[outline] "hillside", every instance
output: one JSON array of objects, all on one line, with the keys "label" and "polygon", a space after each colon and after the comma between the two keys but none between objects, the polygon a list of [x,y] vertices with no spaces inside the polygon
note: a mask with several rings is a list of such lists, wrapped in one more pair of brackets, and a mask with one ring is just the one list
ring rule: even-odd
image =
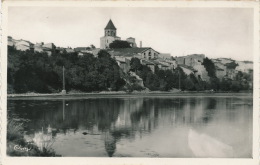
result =
[{"label": "hillside", "polygon": [[[71,53],[62,53],[54,51],[51,56],[44,52],[40,53],[29,50],[23,51],[17,50],[13,47],[8,47],[8,93],[26,93],[30,92],[43,93],[59,93],[62,89],[62,67],[66,67],[65,74],[66,91],[92,92],[105,91],[117,91],[121,90],[128,91],[149,89],[155,91],[168,91],[174,89],[179,89],[189,91],[201,91],[205,90],[228,91],[251,90],[253,86],[249,83],[252,82],[252,76],[244,72],[238,72],[233,79],[225,78],[220,79],[216,77],[216,70],[212,69],[210,70],[209,81],[204,81],[195,75],[191,74],[187,75],[180,66],[170,70],[170,69],[165,70],[161,69],[156,65],[154,72],[138,58],[131,58],[129,70],[125,72],[120,67],[117,62],[115,56],[113,59],[110,54],[104,50],[99,51],[99,52],[95,58],[93,54],[88,53],[81,55],[75,52]],[[204,59],[205,69],[213,67],[206,67],[206,65],[214,65],[208,58]]]}]

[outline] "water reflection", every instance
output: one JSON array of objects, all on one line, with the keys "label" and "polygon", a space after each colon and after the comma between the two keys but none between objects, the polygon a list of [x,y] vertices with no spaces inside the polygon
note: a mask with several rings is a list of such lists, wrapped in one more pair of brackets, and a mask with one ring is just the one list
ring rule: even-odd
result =
[{"label": "water reflection", "polygon": [[[13,113],[18,114],[21,118],[30,119],[26,127],[27,135],[39,141],[48,141],[40,137],[43,135],[51,135],[51,139],[54,139],[53,144],[54,149],[60,154],[64,156],[125,156],[148,157],[152,156],[167,157],[201,157],[201,149],[207,140],[208,144],[217,144],[223,148],[231,147],[234,154],[213,153],[212,155],[202,155],[205,157],[251,157],[252,141],[252,103],[252,98],[216,98],[212,97],[180,98],[153,98],[140,97],[136,98],[99,98],[76,100],[38,101],[8,100],[8,108]],[[197,142],[202,145],[194,147],[195,142]]]}]

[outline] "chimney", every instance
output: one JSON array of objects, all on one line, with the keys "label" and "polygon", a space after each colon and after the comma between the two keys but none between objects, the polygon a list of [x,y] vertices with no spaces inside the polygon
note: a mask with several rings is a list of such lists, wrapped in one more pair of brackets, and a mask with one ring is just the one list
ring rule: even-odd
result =
[{"label": "chimney", "polygon": [[140,48],[142,48],[142,41],[140,41]]}]

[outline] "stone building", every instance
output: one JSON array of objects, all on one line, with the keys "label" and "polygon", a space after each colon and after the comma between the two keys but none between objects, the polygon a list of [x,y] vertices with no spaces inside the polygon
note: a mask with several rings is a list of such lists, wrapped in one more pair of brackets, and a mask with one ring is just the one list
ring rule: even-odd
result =
[{"label": "stone building", "polygon": [[29,50],[33,50],[34,48],[34,44],[28,41],[24,40],[20,39],[22,40],[17,41],[15,44],[15,48],[18,50],[24,51]]},{"label": "stone building", "polygon": [[43,52],[47,53],[49,56],[52,55],[53,51],[57,48],[56,47],[53,43],[49,43],[45,44],[42,42],[38,43],[37,42],[34,46],[34,52],[41,52],[39,53]]},{"label": "stone building", "polygon": [[110,19],[107,25],[104,30],[105,30],[105,32],[104,36],[100,38],[100,47],[101,49],[105,49],[109,48],[109,44],[116,40],[121,40],[121,38],[117,36],[117,30],[113,23],[111,19]]},{"label": "stone building", "polygon": [[125,40],[129,43],[132,48],[133,48],[137,47],[135,40],[135,38],[130,37]]},{"label": "stone building", "polygon": [[14,47],[17,41],[18,42],[20,40],[16,40],[14,39],[10,36],[8,36],[8,46]]},{"label": "stone building", "polygon": [[155,66],[157,65],[147,60],[142,59],[141,62],[141,64],[145,65],[149,67],[154,74],[155,71]]},{"label": "stone building", "polygon": [[166,60],[159,58],[156,60],[163,64],[169,66],[169,69],[173,70],[171,69],[176,69],[178,65],[177,64],[177,63],[175,59],[170,60],[164,59]]},{"label": "stone building", "polygon": [[124,48],[112,49],[108,50],[108,52],[112,57],[117,56],[126,56],[135,57],[141,59],[146,59],[148,60],[153,59],[157,59],[159,53],[153,49],[149,47],[144,47],[142,48]]},{"label": "stone building", "polygon": [[191,54],[191,55],[176,57],[176,60],[178,64],[181,64],[193,67],[193,66],[199,64],[197,63],[202,63],[205,57],[205,55],[203,54]]},{"label": "stone building", "polygon": [[127,57],[115,56],[115,59],[118,64],[119,67],[126,73],[129,71],[130,67],[130,65],[131,57]]}]

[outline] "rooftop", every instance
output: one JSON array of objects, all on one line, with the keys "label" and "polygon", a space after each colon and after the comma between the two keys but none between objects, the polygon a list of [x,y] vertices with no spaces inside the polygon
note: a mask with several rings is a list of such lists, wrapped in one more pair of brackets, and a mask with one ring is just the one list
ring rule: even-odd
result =
[{"label": "rooftop", "polygon": [[150,47],[144,47],[142,48],[124,48],[112,49],[108,50],[109,53],[114,55],[117,56],[115,55],[126,56],[131,56],[136,54],[141,53],[146,50],[151,49]]},{"label": "rooftop", "polygon": [[109,29],[116,30],[116,28],[113,23],[111,19],[110,19],[106,27],[105,28],[105,29]]}]

